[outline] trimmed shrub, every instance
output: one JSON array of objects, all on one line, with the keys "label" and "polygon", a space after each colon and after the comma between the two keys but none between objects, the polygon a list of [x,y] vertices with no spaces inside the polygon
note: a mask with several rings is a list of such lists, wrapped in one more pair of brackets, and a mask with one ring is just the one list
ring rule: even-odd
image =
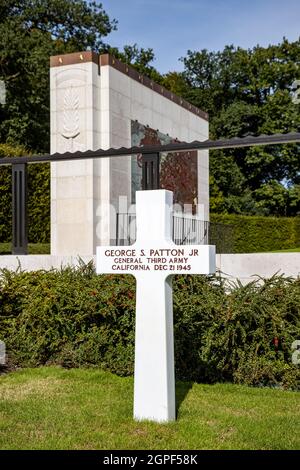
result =
[{"label": "trimmed shrub", "polygon": [[[50,242],[50,165],[47,163],[43,164],[34,164],[28,165],[28,194],[29,242],[36,243],[36,242],[45,243]],[[12,235],[12,208],[11,203],[12,195],[11,190],[12,184],[11,179],[11,167],[0,167],[0,242],[10,242]],[[29,154],[23,147],[13,147],[7,144],[0,144],[0,158],[27,155]]]},{"label": "trimmed shrub", "polygon": [[[300,217],[271,217],[216,214],[211,214],[210,218],[211,222],[231,226],[230,240],[231,250],[234,253],[264,252],[295,248],[300,247]],[[220,233],[221,238],[224,236]],[[227,233],[224,233],[225,238]]]},{"label": "trimmed shrub", "polygon": [[[178,379],[212,383],[218,381],[227,381],[263,386],[267,385],[298,389],[300,382],[300,368],[291,362],[291,344],[296,339],[300,339],[300,281],[278,276],[260,282],[254,281],[247,285],[232,284],[229,291],[220,277],[187,276],[174,277],[174,326],[176,375]],[[78,269],[68,268],[58,271],[14,272],[2,270],[0,280],[0,339],[6,342],[10,363],[20,366],[36,366],[55,363],[66,367],[97,366],[121,375],[133,374],[134,358],[135,291],[135,279],[130,276],[95,275],[93,265],[83,265]]]},{"label": "trimmed shrub", "polygon": [[300,216],[298,216],[294,218],[294,222],[295,240],[295,247],[300,247]]}]

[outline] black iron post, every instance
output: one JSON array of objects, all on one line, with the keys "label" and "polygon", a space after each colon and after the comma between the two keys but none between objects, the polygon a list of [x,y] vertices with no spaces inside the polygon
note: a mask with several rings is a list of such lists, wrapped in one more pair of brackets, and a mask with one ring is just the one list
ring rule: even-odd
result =
[{"label": "black iron post", "polygon": [[159,153],[154,153],[150,154],[142,154],[142,190],[150,190],[159,189],[160,184],[159,183]]},{"label": "black iron post", "polygon": [[25,255],[28,251],[28,218],[27,201],[28,197],[27,176],[27,163],[20,163],[18,164],[12,164],[12,218],[13,232],[12,253]]}]

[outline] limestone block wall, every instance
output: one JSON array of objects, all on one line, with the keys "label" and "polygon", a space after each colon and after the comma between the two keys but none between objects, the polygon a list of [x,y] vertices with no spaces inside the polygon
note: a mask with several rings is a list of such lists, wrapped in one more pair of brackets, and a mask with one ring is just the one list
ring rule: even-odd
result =
[{"label": "limestone block wall", "polygon": [[[184,108],[175,102],[138,82],[112,66],[107,66],[105,72],[108,76],[108,115],[110,119],[111,147],[131,146],[131,121],[136,120],[141,123],[179,140],[189,142],[196,140],[202,141],[208,139],[208,121]],[[198,156],[198,203],[204,205],[204,219],[209,221],[209,172],[208,151],[199,151]],[[111,183],[111,200],[115,203],[118,196],[118,188],[120,184],[125,194],[125,189],[122,185],[124,173],[130,173],[130,157],[125,157],[123,165],[116,159],[111,159],[110,179]],[[131,183],[127,187],[129,198]],[[107,56],[101,59],[107,61]],[[106,67],[101,66],[101,70]]]},{"label": "limestone block wall", "polygon": [[[115,147],[131,147],[131,123],[136,120],[145,126],[148,126],[181,141],[206,140],[208,136],[208,115],[141,75],[136,71],[108,55],[98,56],[91,52],[83,52],[52,57],[50,62],[51,106],[51,153]],[[131,202],[131,156],[85,161],[51,163],[51,255],[94,255],[97,245],[110,243],[114,236],[114,214],[110,209],[110,205],[118,207],[120,196],[126,197],[129,205]],[[203,218],[209,220],[209,174],[208,151],[200,151],[198,155],[198,204],[203,204]]]}]

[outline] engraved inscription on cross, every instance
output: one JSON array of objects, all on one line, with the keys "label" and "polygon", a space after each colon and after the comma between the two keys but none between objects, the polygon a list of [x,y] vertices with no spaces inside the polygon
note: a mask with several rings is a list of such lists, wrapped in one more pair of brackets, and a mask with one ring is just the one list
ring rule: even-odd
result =
[{"label": "engraved inscription on cross", "polygon": [[134,419],[139,420],[150,420],[158,422],[166,422],[175,420],[175,390],[173,324],[172,291],[172,274],[210,274],[215,272],[215,247],[211,245],[175,245],[172,239],[172,219],[173,193],[165,190],[154,190],[150,191],[138,191],[136,195],[136,215],[137,237],[136,241],[133,245],[125,247],[102,246],[97,248],[97,274],[133,274],[136,279],[136,312],[134,390]]}]

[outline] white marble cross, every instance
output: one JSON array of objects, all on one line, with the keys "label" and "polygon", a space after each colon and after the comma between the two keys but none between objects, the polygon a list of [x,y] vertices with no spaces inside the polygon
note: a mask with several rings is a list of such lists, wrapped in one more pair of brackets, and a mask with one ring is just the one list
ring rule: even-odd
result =
[{"label": "white marble cross", "polygon": [[172,274],[209,274],[215,272],[215,247],[210,245],[188,245],[183,246],[175,245],[172,239],[172,219],[173,193],[165,190],[153,190],[149,191],[137,191],[136,196],[136,210],[137,240],[132,246],[121,246],[97,247],[97,273],[132,274],[136,277],[136,313],[135,346],[134,399],[134,418],[138,420],[150,420],[160,422],[167,422],[175,419],[175,387],[174,364],[173,321],[172,294]]}]

